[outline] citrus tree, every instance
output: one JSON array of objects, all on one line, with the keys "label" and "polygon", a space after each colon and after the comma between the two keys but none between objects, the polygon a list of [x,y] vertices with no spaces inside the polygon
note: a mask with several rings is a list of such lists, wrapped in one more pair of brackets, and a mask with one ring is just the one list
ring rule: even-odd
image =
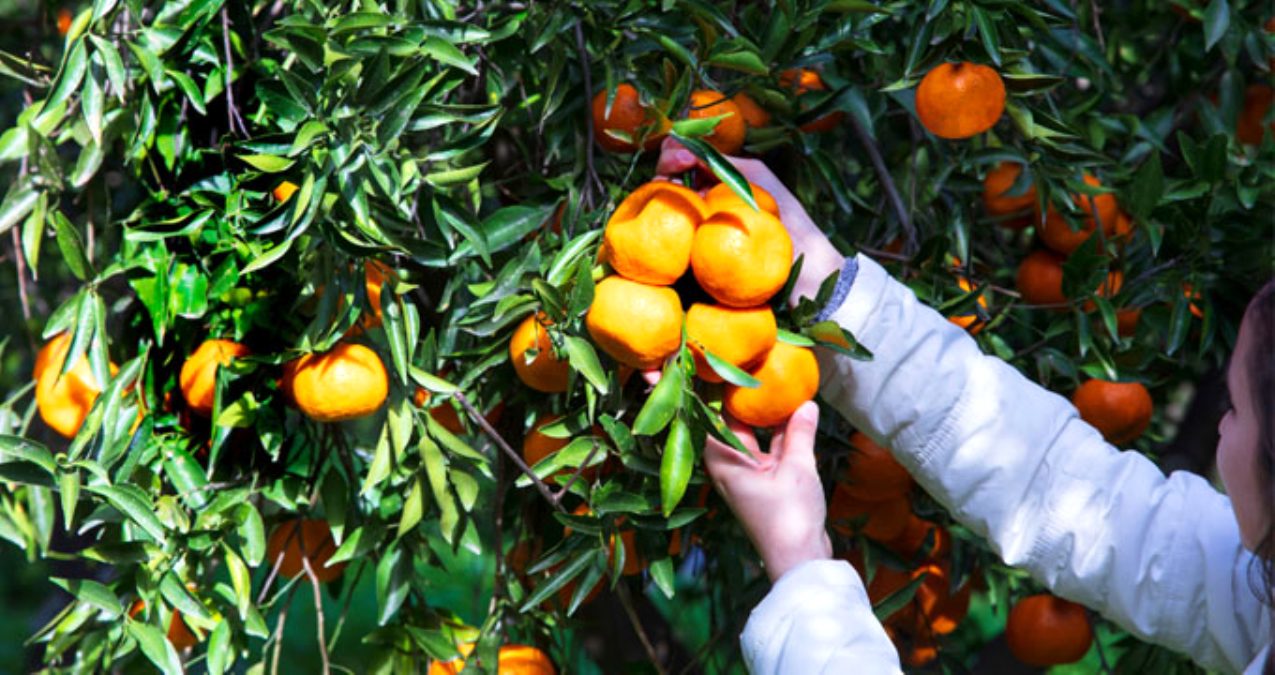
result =
[{"label": "citrus tree", "polygon": [[[785,303],[799,268],[766,192],[747,183],[722,154],[764,158],[844,253],[867,252],[995,354],[1075,403],[1116,444],[1206,471],[1214,439],[1181,440],[1213,414],[1205,395],[1231,349],[1246,299],[1272,272],[1269,5],[1246,1],[1102,3],[848,0],[349,3],[98,0],[68,9],[17,4],[3,33],[0,232],[11,231],[4,282],[11,336],[0,452],[0,535],[32,560],[58,560],[66,604],[31,641],[47,670],[288,671],[296,668],[380,672],[552,672],[741,672],[736,635],[769,586],[745,535],[710,489],[699,458],[708,436],[738,445],[721,412],[770,428],[816,392],[815,350],[871,359],[841,328],[814,320],[832,285],[792,309]],[[949,518],[876,443],[829,413],[821,422],[820,457],[838,553],[858,566],[907,667],[962,670],[1005,641],[1025,664],[1162,672],[1191,665],[1048,595]],[[657,146],[668,137],[688,147],[703,163],[673,183],[653,183]],[[641,650],[598,646],[606,614],[630,624]]]}]

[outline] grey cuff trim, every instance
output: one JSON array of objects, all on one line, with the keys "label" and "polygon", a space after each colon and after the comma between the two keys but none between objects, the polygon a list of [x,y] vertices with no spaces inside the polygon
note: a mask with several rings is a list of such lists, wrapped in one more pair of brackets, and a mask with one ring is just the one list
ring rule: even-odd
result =
[{"label": "grey cuff trim", "polygon": [[824,308],[816,315],[815,320],[819,322],[827,320],[841,307],[848,295],[855,279],[859,268],[857,256],[850,256],[846,259],[832,294]]}]

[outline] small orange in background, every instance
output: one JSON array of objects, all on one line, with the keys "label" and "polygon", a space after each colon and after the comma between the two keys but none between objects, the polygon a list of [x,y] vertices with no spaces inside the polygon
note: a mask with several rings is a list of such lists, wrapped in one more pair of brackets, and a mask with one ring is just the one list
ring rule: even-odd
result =
[{"label": "small orange in background", "polygon": [[686,313],[687,342],[695,359],[698,377],[709,382],[723,382],[722,378],[711,368],[704,355],[705,351],[741,369],[747,369],[759,363],[777,342],[777,324],[771,307],[765,305],[751,308],[736,308],[712,304],[694,303]]},{"label": "small orange in background", "polygon": [[[789,69],[781,72],[779,79],[780,86],[791,91],[798,97],[813,91],[827,91],[827,86],[817,70],[803,68],[801,69]],[[835,111],[811,121],[801,126],[800,130],[809,133],[821,133],[831,131],[840,125],[846,114],[842,111]]]},{"label": "small orange in background", "polygon": [[1128,337],[1134,335],[1141,315],[1141,308],[1125,308],[1117,311],[1116,315],[1117,323],[1117,332],[1120,337]]},{"label": "small orange in background", "polygon": [[[547,654],[535,647],[523,645],[505,645],[500,648],[497,667],[485,672],[498,672],[502,675],[556,675],[556,669]],[[446,662],[435,661],[430,664],[428,675],[458,675],[465,669],[465,662],[462,657]],[[458,646],[458,651],[467,658],[474,650],[474,643],[466,643]]]},{"label": "small orange in background", "polygon": [[1143,434],[1151,422],[1154,402],[1145,386],[1138,382],[1124,383],[1093,379],[1085,382],[1073,394],[1072,400],[1082,419],[1099,430],[1110,444],[1120,445],[1131,442]]},{"label": "small orange in background", "polygon": [[[461,420],[459,413],[455,407],[449,403],[445,402],[429,408],[429,413],[433,419],[450,432],[458,435],[465,433],[465,428]],[[413,404],[417,407],[426,407],[433,395],[426,389],[418,385],[413,395]]]},{"label": "small orange in background", "polygon": [[71,12],[68,8],[63,7],[58,10],[56,21],[56,27],[59,35],[64,36],[69,33],[73,20],[73,16]]},{"label": "small orange in background", "polygon": [[[1072,200],[1086,216],[1081,229],[1072,230],[1067,220],[1050,205],[1039,231],[1041,239],[1050,249],[1065,255],[1071,253],[1086,241],[1097,230],[1098,220],[1101,220],[1103,236],[1108,239],[1116,236],[1120,211],[1114,194],[1108,193],[1090,195],[1077,193],[1072,195]],[[1082,180],[1088,185],[1101,188],[1102,182],[1091,174],[1085,174]]]},{"label": "small orange in background", "polygon": [[910,501],[907,496],[902,495],[878,501],[865,501],[852,496],[847,483],[839,482],[834,488],[827,510],[828,522],[834,530],[844,535],[849,535],[853,533],[851,522],[862,520],[858,531],[870,539],[880,542],[892,541],[906,534],[912,515]]},{"label": "small orange in background", "polygon": [[305,574],[304,561],[308,561],[310,567],[319,583],[327,583],[340,577],[344,570],[345,562],[328,567],[327,562],[338,549],[329,525],[325,520],[297,518],[282,523],[273,530],[267,542],[265,563],[272,568],[277,564],[281,577],[291,579]]},{"label": "small orange in background", "polygon": [[915,103],[917,116],[924,127],[937,136],[949,139],[961,139],[971,137],[992,128],[1004,113],[1006,92],[1002,79],[996,70],[984,65],[966,62],[940,64],[925,74],[916,90]]},{"label": "small orange in background", "polygon": [[1024,598],[1015,604],[1010,611],[1004,635],[1009,648],[1017,659],[1030,666],[1041,668],[1078,661],[1088,652],[1093,640],[1093,634],[1084,606],[1048,594],[1039,594]]},{"label": "small orange in background", "polygon": [[[966,330],[972,335],[977,335],[985,325],[985,321],[980,317],[978,311],[968,310],[968,314],[954,315],[947,318],[950,322]],[[972,292],[974,288],[966,278],[960,277],[957,282],[959,288],[966,293]],[[976,301],[977,305],[986,313],[988,305],[985,295],[980,293]]]},{"label": "small orange in background", "polygon": [[[37,354],[33,376],[36,381],[35,399],[41,419],[52,429],[67,439],[74,438],[91,410],[102,389],[93,373],[87,354],[83,354],[77,362],[63,375],[61,371],[71,346],[71,333],[63,332],[51,339]],[[115,364],[109,363],[109,371],[113,376],[118,370]]]},{"label": "small orange in background", "polygon": [[1132,237],[1134,224],[1131,216],[1122,210],[1117,213],[1115,228],[1112,236],[1117,242],[1126,243]]},{"label": "small orange in background", "polygon": [[[561,416],[544,414],[539,416],[525,437],[522,446],[522,456],[528,467],[533,467],[538,463],[569,445],[573,438],[556,438],[544,434],[541,429],[560,420]],[[565,483],[575,472],[575,468],[564,468],[544,479],[550,483]],[[580,473],[580,480],[590,481],[597,474],[597,466],[585,467]],[[605,450],[600,444],[597,453],[605,458]]]},{"label": "small orange in background", "polygon": [[1040,249],[1031,253],[1021,262],[1016,275],[1016,286],[1023,300],[1032,305],[1062,305],[1068,301],[1062,290],[1063,274],[1063,258],[1049,250]]},{"label": "small orange in background", "polygon": [[388,376],[380,357],[372,350],[360,344],[341,342],[325,353],[305,354],[284,367],[284,383],[297,407],[311,419],[321,422],[335,422],[363,417],[374,413],[382,406],[388,394]]},{"label": "small orange in background", "polygon": [[[183,616],[178,610],[174,609],[171,615],[167,636],[168,640],[179,653],[196,645],[199,641],[197,637],[190,629],[184,620]],[[129,618],[134,618],[145,609],[146,603],[139,598],[131,606],[128,612]]]},{"label": "small orange in background", "polygon": [[743,114],[734,101],[720,92],[709,90],[696,90],[690,94],[690,107],[687,114],[688,119],[702,119],[723,116],[718,122],[714,130],[702,139],[724,154],[734,155],[743,147],[747,129],[747,124]]},{"label": "small orange in background", "polygon": [[619,274],[629,279],[652,285],[670,285],[683,275],[689,266],[696,229],[707,215],[707,207],[703,199],[693,191],[669,181],[651,181],[639,187],[621,202],[608,221],[603,236],[601,255]]},{"label": "small orange in background", "polygon": [[383,324],[383,312],[381,302],[382,288],[388,278],[392,277],[393,271],[383,263],[373,260],[369,260],[364,263],[365,273],[365,288],[369,307],[369,311],[365,311],[360,319],[359,326],[367,331]]},{"label": "small orange in background", "polygon": [[281,203],[287,202],[299,188],[295,183],[285,180],[280,183],[273,189],[271,193],[275,200]]},{"label": "small orange in background", "polygon": [[732,100],[739,110],[747,126],[751,128],[759,128],[768,126],[771,120],[771,114],[745,92],[741,91],[732,96]]},{"label": "small orange in background", "polygon": [[713,213],[696,230],[691,255],[691,267],[696,279],[704,290],[721,304],[737,307],[751,307],[765,303],[783,287],[789,275],[793,257],[793,243],[781,220],[767,212],[738,207]]},{"label": "small orange in background", "polygon": [[595,343],[605,352],[620,363],[641,370],[656,368],[680,348],[683,320],[681,301],[677,293],[669,287],[647,285],[613,274],[597,284],[594,299],[586,316],[586,326]]},{"label": "small orange in background", "polygon": [[[662,122],[657,111],[641,103],[639,93],[633,85],[621,82],[616,88],[609,115],[607,113],[607,90],[597,92],[592,101],[592,109],[594,137],[599,145],[610,152],[631,153],[639,149],[638,142],[642,142],[642,149],[651,150],[658,147],[670,126],[666,120]],[[625,141],[608,134],[608,130],[618,131],[628,136],[632,141]],[[646,139],[641,141],[645,133]]]},{"label": "small orange in background", "polygon": [[898,537],[881,543],[884,547],[905,559],[915,558],[925,548],[928,559],[942,559],[951,548],[951,536],[947,529],[932,521],[912,515],[902,533]]},{"label": "small orange in background", "polygon": [[213,409],[217,372],[221,366],[229,365],[237,358],[249,356],[252,352],[245,345],[228,340],[210,339],[205,341],[193,352],[188,356],[181,369],[179,376],[179,382],[182,393],[191,410],[204,417],[211,415]]},{"label": "small orange in background", "polygon": [[1183,296],[1189,300],[1188,310],[1194,316],[1200,319],[1204,319],[1204,312],[1195,302],[1202,299],[1202,294],[1189,283],[1182,283]]},{"label": "small orange in background", "polygon": [[[705,194],[704,200],[708,214],[720,211],[727,211],[738,208],[752,209],[727,183],[718,183]],[[779,208],[773,196],[767,191],[755,184],[749,183],[750,190],[760,210],[779,217]]]},{"label": "small orange in background", "polygon": [[760,382],[760,387],[752,388],[727,385],[724,397],[724,410],[742,423],[756,427],[773,427],[782,424],[805,402],[813,399],[819,388],[819,370],[815,356],[810,349],[777,341],[759,365],[749,373]]},{"label": "small orange in background", "polygon": [[1236,136],[1241,143],[1251,145],[1257,145],[1261,143],[1266,128],[1270,128],[1275,133],[1275,122],[1267,123],[1266,119],[1275,99],[1275,89],[1265,84],[1253,84],[1246,87],[1243,104],[1237,121]]},{"label": "small orange in background", "polygon": [[[1118,270],[1113,270],[1108,272],[1104,280],[1095,291],[1096,296],[1110,299],[1119,293],[1123,285],[1124,274]],[[1096,307],[1095,303],[1091,300],[1087,300],[1082,306],[1083,312],[1092,312]]]},{"label": "small orange in background", "polygon": [[848,466],[841,482],[849,496],[861,501],[882,501],[906,496],[913,485],[913,479],[907,470],[895,459],[890,450],[879,444],[861,432],[854,432],[848,440],[852,450],[848,457]]},{"label": "small orange in background", "polygon": [[1023,165],[1016,162],[1005,161],[999,164],[988,173],[983,182],[983,204],[988,215],[993,217],[1002,226],[1018,229],[1031,224],[1031,211],[1036,205],[1036,192],[1034,184],[1029,184],[1027,189],[1022,194],[1014,195],[1009,194],[1022,173]]},{"label": "small orange in background", "polygon": [[[570,368],[567,360],[556,357],[547,327],[551,323],[543,312],[529,314],[514,331],[509,344],[509,356],[517,375],[522,382],[534,390],[546,393],[555,393],[567,391]],[[536,356],[529,361],[525,354],[532,349],[536,350]]]}]

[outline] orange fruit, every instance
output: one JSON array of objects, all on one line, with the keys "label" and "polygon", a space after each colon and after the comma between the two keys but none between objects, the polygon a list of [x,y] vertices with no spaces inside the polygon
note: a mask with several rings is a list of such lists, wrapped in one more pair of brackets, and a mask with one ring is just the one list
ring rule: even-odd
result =
[{"label": "orange fruit", "polygon": [[[51,339],[38,353],[33,374],[36,381],[35,399],[41,419],[52,429],[66,438],[74,438],[91,410],[102,389],[93,373],[87,354],[83,354],[77,362],[63,375],[61,371],[71,346],[71,334],[64,332]],[[108,367],[113,376],[119,370],[112,362]]]},{"label": "orange fruit", "polygon": [[[827,87],[818,71],[811,69],[789,69],[781,72],[779,79],[780,86],[791,91],[798,97],[812,91],[826,91]],[[820,133],[830,131],[840,125],[846,113],[840,111],[835,111],[811,121],[801,126],[800,130],[809,133]]]},{"label": "orange fruit", "polygon": [[1063,258],[1052,251],[1040,249],[1031,253],[1020,263],[1016,278],[1016,286],[1023,300],[1032,305],[1059,305],[1067,303],[1067,299],[1062,290],[1063,274]]},{"label": "orange fruit", "polygon": [[1088,651],[1093,639],[1092,630],[1085,610],[1082,606],[1048,594],[1039,594],[1024,598],[1015,604],[1009,614],[1005,631],[1005,638],[1011,652],[1019,660],[1028,665],[1040,668],[1079,661]]},{"label": "orange fruit", "polygon": [[[977,335],[986,324],[976,311],[970,311],[966,314],[956,315],[947,318],[950,322],[966,330],[972,335]],[[966,293],[972,292],[973,286],[966,278],[962,277],[957,280],[958,287]],[[980,293],[976,301],[978,305],[985,313],[989,307],[985,295]]]},{"label": "orange fruit", "polygon": [[[724,211],[741,207],[752,210],[731,188],[727,183],[718,183],[706,193],[704,200],[707,212],[711,214],[717,211]],[[759,186],[749,183],[752,194],[760,210],[779,217],[779,209],[777,203],[771,194]]]},{"label": "orange fruit", "polygon": [[915,92],[915,105],[917,116],[924,127],[937,136],[949,139],[963,139],[979,134],[993,127],[1004,112],[1006,97],[1005,85],[997,71],[988,66],[966,62],[941,64],[928,72],[922,79]]},{"label": "orange fruit", "polygon": [[[555,438],[542,433],[540,429],[559,420],[562,417],[545,414],[538,417],[532,428],[524,438],[522,449],[523,459],[529,467],[533,467],[539,462],[567,446],[573,440],[569,438]],[[550,483],[566,482],[575,472],[575,468],[564,468],[549,476],[545,480]],[[589,481],[597,474],[597,467],[585,467],[581,474],[581,480]],[[605,451],[600,445],[597,453],[601,456],[605,456]]]},{"label": "orange fruit", "polygon": [[760,387],[752,388],[727,385],[723,401],[725,411],[742,423],[756,427],[772,427],[782,424],[801,405],[815,396],[819,385],[819,369],[813,351],[778,340],[758,366],[749,373],[760,382]]},{"label": "orange fruit", "polygon": [[849,521],[864,520],[857,530],[870,539],[880,542],[892,541],[904,535],[907,531],[912,514],[909,498],[903,495],[878,501],[866,501],[857,499],[850,494],[847,483],[839,482],[834,488],[827,510],[828,521],[834,530],[844,535],[853,534],[852,526]]},{"label": "orange fruit", "polygon": [[[570,369],[568,361],[557,357],[554,352],[552,342],[546,327],[552,324],[542,311],[528,315],[519,325],[511,336],[509,347],[510,360],[519,379],[530,388],[546,393],[566,392]],[[529,361],[525,354],[532,349],[536,350],[536,356]]]},{"label": "orange fruit", "polygon": [[1091,379],[1082,384],[1073,394],[1072,401],[1085,421],[1099,430],[1109,443],[1117,445],[1128,443],[1142,435],[1150,424],[1153,410],[1153,401],[1145,386],[1138,382],[1122,383]]},{"label": "orange fruit", "polygon": [[847,470],[841,482],[849,496],[860,501],[882,501],[907,495],[913,484],[913,479],[906,469],[896,460],[890,451],[861,432],[856,432],[848,439],[853,451],[849,454]]},{"label": "orange fruit", "polygon": [[1202,296],[1199,291],[1194,289],[1190,283],[1182,283],[1183,298],[1184,297],[1191,301],[1188,305],[1188,309],[1193,316],[1200,319],[1204,319],[1204,312],[1194,301],[1202,300]]},{"label": "orange fruit", "polygon": [[251,351],[246,346],[229,340],[210,339],[204,341],[184,362],[179,375],[179,382],[182,394],[193,412],[206,417],[210,415],[213,409],[217,370],[222,366],[228,365],[235,359],[250,355]]},{"label": "orange fruit", "polygon": [[[444,402],[429,408],[429,413],[433,419],[450,432],[457,435],[465,433],[465,428],[458,411],[454,406],[447,402]],[[433,396],[427,389],[418,386],[413,395],[413,404],[418,407],[426,407]]]},{"label": "orange fruit", "polygon": [[694,191],[667,181],[651,181],[641,186],[624,199],[607,222],[603,237],[601,256],[621,275],[629,279],[653,285],[670,285],[683,275],[689,266],[696,229],[706,216],[706,204]]},{"label": "orange fruit", "polygon": [[1118,310],[1116,314],[1118,335],[1122,337],[1128,337],[1136,334],[1136,327],[1140,318],[1141,308],[1129,308]]},{"label": "orange fruit", "polygon": [[787,282],[793,258],[793,244],[784,226],[776,216],[764,211],[755,211],[747,207],[735,207],[713,213],[696,230],[691,255],[691,265],[695,278],[703,289],[721,304],[737,307],[750,307],[766,303]]},{"label": "orange fruit", "polygon": [[345,562],[328,567],[327,562],[337,550],[334,538],[327,522],[321,519],[296,518],[282,523],[273,530],[267,541],[266,564],[273,568],[277,563],[279,575],[291,579],[305,574],[304,561],[308,561],[310,567],[319,583],[327,583],[340,577],[345,567]]},{"label": "orange fruit", "polygon": [[1034,184],[1029,185],[1027,190],[1019,195],[1008,195],[1022,173],[1023,166],[1019,163],[1006,161],[999,164],[986,175],[983,185],[983,202],[985,211],[1001,225],[1012,228],[1021,228],[1031,223],[1031,211],[1036,205],[1036,192]]},{"label": "orange fruit", "polygon": [[377,411],[385,401],[388,393],[388,377],[380,357],[372,350],[360,344],[340,342],[327,352],[307,354],[296,359],[286,367],[284,380],[297,407],[311,419],[321,422],[335,422],[367,416]]},{"label": "orange fruit", "polygon": [[614,274],[597,283],[594,299],[586,316],[586,327],[597,345],[618,362],[640,370],[656,368],[680,348],[683,318],[680,297],[669,287],[646,285]]},{"label": "orange fruit", "polygon": [[686,314],[686,324],[687,342],[695,358],[697,374],[701,379],[710,382],[723,382],[722,378],[711,368],[704,355],[706,351],[737,367],[745,370],[759,363],[777,342],[777,325],[773,312],[769,306],[761,306],[750,308],[736,308],[712,304],[694,303]]},{"label": "orange fruit", "polygon": [[73,21],[73,16],[70,10],[66,8],[60,8],[57,13],[56,22],[56,28],[59,35],[64,37],[69,31]]},{"label": "orange fruit", "polygon": [[[643,149],[649,150],[657,148],[671,125],[652,108],[641,103],[639,92],[631,84],[622,83],[617,86],[609,114],[607,114],[607,93],[605,89],[597,93],[592,100],[592,109],[594,137],[598,144],[606,150],[613,152],[628,153],[638,151],[640,141]],[[610,135],[606,131],[616,131],[627,135],[631,141],[625,141]]]},{"label": "orange fruit", "polygon": [[[625,554],[625,562],[622,569],[622,575],[629,576],[639,574],[642,570],[643,564],[636,548],[634,531],[630,529],[620,529],[619,538]],[[573,510],[572,514],[578,516],[591,516],[594,512],[585,504],[581,504]],[[615,553],[616,537],[614,534],[609,542],[610,553],[609,560],[613,559]],[[573,528],[566,526],[563,534],[564,538],[572,535]],[[590,593],[589,599],[594,598],[594,593]],[[622,524],[623,520],[621,518],[616,524]],[[567,598],[568,602],[570,598],[568,594]]]},{"label": "orange fruit", "polygon": [[[1116,235],[1120,210],[1114,194],[1106,193],[1097,195],[1073,194],[1072,199],[1085,215],[1085,220],[1082,228],[1073,231],[1068,223],[1051,205],[1048,209],[1039,233],[1042,241],[1051,249],[1062,254],[1069,254],[1086,241],[1097,230],[1097,221],[1101,219],[1103,236],[1109,239]],[[1096,177],[1086,173],[1083,178],[1086,184],[1100,188],[1102,184]]]},{"label": "orange fruit", "polygon": [[1127,242],[1132,236],[1134,225],[1131,216],[1123,211],[1118,211],[1115,226],[1112,238],[1119,242]]},{"label": "orange fruit", "polygon": [[[502,675],[556,675],[556,669],[547,654],[535,647],[523,645],[504,645],[499,650],[497,667],[486,672],[498,672]],[[433,661],[427,675],[458,675],[465,669],[465,662],[461,657],[448,662]],[[466,657],[473,652],[474,647],[473,643],[459,644],[458,651]]]},{"label": "orange fruit", "polygon": [[1236,134],[1237,139],[1243,144],[1256,145],[1261,143],[1265,129],[1269,128],[1275,132],[1275,122],[1267,124],[1266,120],[1275,98],[1275,90],[1264,84],[1252,84],[1246,88],[1242,108],[1237,121]]},{"label": "orange fruit", "polygon": [[772,115],[745,92],[741,91],[734,95],[731,100],[735,103],[748,127],[753,128],[760,128],[769,125]]},{"label": "orange fruit", "polygon": [[273,189],[271,193],[275,200],[281,203],[287,202],[299,188],[295,183],[285,180],[280,183]]},{"label": "orange fruit", "polygon": [[[168,640],[179,653],[198,644],[199,640],[186,623],[182,615],[178,610],[174,609],[171,614],[167,636]],[[129,618],[134,618],[145,609],[146,603],[139,598],[131,606],[128,612]]]},{"label": "orange fruit", "polygon": [[950,549],[951,537],[947,529],[933,522],[912,514],[905,528],[898,537],[881,543],[888,549],[906,559],[913,558],[926,547],[929,559],[942,559]]},{"label": "orange fruit", "polygon": [[720,152],[729,155],[736,154],[743,146],[747,129],[747,124],[743,114],[734,101],[720,92],[709,90],[696,90],[690,94],[690,107],[687,114],[688,119],[701,119],[722,116],[713,131],[702,138]]},{"label": "orange fruit", "polygon": [[365,312],[358,323],[361,328],[368,330],[382,325],[383,319],[383,312],[381,304],[381,297],[382,287],[388,277],[393,274],[391,269],[382,263],[374,260],[369,260],[364,262],[365,272],[365,287],[370,312]]}]

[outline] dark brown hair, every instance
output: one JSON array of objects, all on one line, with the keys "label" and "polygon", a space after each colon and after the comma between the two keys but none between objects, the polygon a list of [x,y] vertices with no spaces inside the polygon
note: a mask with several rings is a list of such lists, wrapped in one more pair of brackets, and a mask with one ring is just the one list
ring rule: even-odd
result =
[{"label": "dark brown hair", "polygon": [[[1265,482],[1268,487],[1267,528],[1257,548],[1253,563],[1261,567],[1261,584],[1253,589],[1262,601],[1275,609],[1271,596],[1275,590],[1275,277],[1267,282],[1251,301],[1246,311],[1244,320],[1250,332],[1249,352],[1245,366],[1251,375],[1249,394],[1254,405],[1258,423],[1257,444]],[[1263,667],[1263,675],[1275,675],[1275,660],[1269,652]]]}]

